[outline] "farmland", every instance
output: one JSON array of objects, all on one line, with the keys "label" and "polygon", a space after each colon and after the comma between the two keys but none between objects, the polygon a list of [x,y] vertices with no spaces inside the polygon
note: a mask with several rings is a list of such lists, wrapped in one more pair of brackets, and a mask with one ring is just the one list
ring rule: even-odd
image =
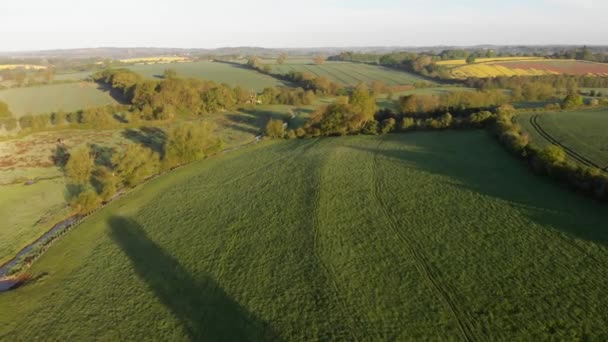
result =
[{"label": "farmland", "polygon": [[[533,76],[562,74],[573,75],[587,75],[604,76],[608,75],[608,64],[574,60],[534,59],[518,60],[508,59],[500,61],[495,59],[485,62],[481,59],[477,59],[476,63],[463,65],[455,64],[443,64],[448,66],[452,77],[461,79],[470,77],[475,78],[482,78],[504,76]],[[438,64],[445,63],[440,61]]]},{"label": "farmland", "polygon": [[266,143],[194,164],[161,177],[98,212],[56,244],[31,269],[42,278],[15,291],[0,295],[0,339],[143,340],[357,340],[362,339],[391,340],[489,340],[606,339],[608,237],[602,228],[608,214],[601,205],[583,199],[533,175],[515,161],[484,132],[443,132]]},{"label": "farmland", "polygon": [[374,81],[384,81],[388,86],[407,85],[411,85],[426,80],[419,76],[409,73],[379,66],[364,64],[345,62],[326,62],[321,65],[316,65],[310,60],[288,60],[284,65],[272,64],[272,71],[276,73],[285,74],[292,71],[307,73],[317,76],[322,76],[339,83],[349,86],[353,86],[359,83],[368,83]]},{"label": "farmland", "polygon": [[149,78],[157,78],[162,76],[164,71],[169,68],[175,70],[180,77],[190,77],[213,81],[220,83],[226,83],[232,86],[238,85],[247,89],[253,89],[257,91],[261,91],[267,87],[274,87],[284,85],[284,83],[269,76],[264,75],[248,69],[230,64],[210,62],[193,62],[189,63],[156,64],[128,66],[128,68]]},{"label": "farmland", "polygon": [[107,105],[116,103],[109,93],[100,89],[96,83],[81,82],[79,83],[72,83],[8,89],[0,91],[0,101],[7,103],[14,116],[19,117],[29,114],[37,114],[48,113],[61,110],[66,111],[73,111],[89,107]]},{"label": "farmland", "polygon": [[[478,63],[498,62],[519,61],[523,61],[540,60],[544,59],[541,57],[495,57],[491,58],[476,58],[475,62]],[[456,60],[449,60],[439,61],[435,64],[441,65],[450,66],[466,65],[467,63],[465,59],[458,59]]]},{"label": "farmland", "polygon": [[533,114],[523,114],[518,117],[518,121],[532,137],[533,141],[542,147],[552,144],[560,145],[565,149],[572,161],[588,166],[594,166],[605,170],[608,166],[608,138],[606,134],[608,127],[608,111],[603,110],[591,110],[555,113]]}]

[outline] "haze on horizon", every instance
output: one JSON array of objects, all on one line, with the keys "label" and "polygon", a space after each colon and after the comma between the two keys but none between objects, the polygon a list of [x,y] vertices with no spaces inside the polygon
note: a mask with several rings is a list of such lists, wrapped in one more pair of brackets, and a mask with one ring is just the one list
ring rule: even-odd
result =
[{"label": "haze on horizon", "polygon": [[229,46],[259,46],[280,48],[335,46],[418,46],[495,44],[502,45],[525,44],[571,44],[606,45],[608,41],[604,33],[608,31],[608,22],[603,17],[608,7],[608,2],[597,0],[515,0],[511,1],[465,0],[456,1],[442,0],[413,1],[379,0],[372,2],[361,0],[350,1],[340,0],[278,1],[267,0],[251,1],[238,0],[218,2],[183,0],[166,1],[154,0],[147,1],[109,0],[99,3],[71,0],[42,1],[32,0],[20,0],[0,3],[0,30],[3,40],[0,51],[40,50],[110,46],[115,47],[132,47],[136,46],[190,48],[213,48]]}]

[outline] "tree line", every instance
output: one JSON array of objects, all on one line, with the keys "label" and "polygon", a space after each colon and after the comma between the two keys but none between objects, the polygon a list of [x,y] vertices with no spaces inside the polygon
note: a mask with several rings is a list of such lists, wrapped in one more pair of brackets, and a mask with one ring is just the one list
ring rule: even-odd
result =
[{"label": "tree line", "polygon": [[131,188],[160,173],[220,152],[222,148],[222,141],[214,134],[214,125],[205,122],[201,123],[185,123],[162,132],[166,137],[160,152],[138,144],[130,144],[121,151],[110,150],[112,154],[110,158],[104,157],[99,146],[81,146],[69,151],[63,144],[58,145],[54,157],[55,163],[63,169],[65,174],[69,197],[68,201],[75,211],[83,214],[93,211],[101,204],[109,201],[122,189]]}]

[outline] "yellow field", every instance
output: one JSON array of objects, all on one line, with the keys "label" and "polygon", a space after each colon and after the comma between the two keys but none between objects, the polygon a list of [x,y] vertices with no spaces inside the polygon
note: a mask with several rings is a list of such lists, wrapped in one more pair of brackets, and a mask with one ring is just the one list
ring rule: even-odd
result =
[{"label": "yellow field", "polygon": [[450,72],[454,78],[466,78],[470,77],[477,78],[482,78],[502,76],[533,76],[557,74],[559,73],[546,70],[526,69],[508,68],[500,65],[490,64],[475,64],[465,65],[452,68]]},{"label": "yellow field", "polygon": [[189,59],[185,57],[171,56],[158,56],[156,57],[147,57],[137,58],[123,59],[119,60],[120,62],[127,63],[161,63],[184,62],[189,60]]},{"label": "yellow field", "polygon": [[[501,62],[508,61],[538,60],[545,59],[541,57],[496,57],[494,58],[477,58],[475,62],[476,63]],[[435,64],[439,65],[452,66],[465,65],[467,64],[465,59],[460,59],[458,60],[450,60],[440,61]]]},{"label": "yellow field", "polygon": [[41,70],[49,68],[46,66],[37,65],[25,64],[7,64],[5,65],[0,65],[0,70],[17,69],[37,70]]}]

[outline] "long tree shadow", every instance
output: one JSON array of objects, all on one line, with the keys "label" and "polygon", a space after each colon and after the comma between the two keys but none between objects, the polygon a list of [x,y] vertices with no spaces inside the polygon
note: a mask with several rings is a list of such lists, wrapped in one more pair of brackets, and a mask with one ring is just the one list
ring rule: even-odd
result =
[{"label": "long tree shadow", "polygon": [[97,83],[97,89],[107,93],[116,101],[120,104],[126,105],[130,104],[130,103],[127,98],[121,90],[113,88],[109,85],[108,85],[101,83]]},{"label": "long tree shadow", "polygon": [[[377,154],[389,160],[398,162],[406,167],[446,176],[455,182],[446,182],[444,186],[460,187],[509,202],[513,206],[518,207],[532,220],[542,225],[549,226],[573,236],[608,246],[608,212],[605,205],[569,190],[566,186],[560,185],[544,177],[533,174],[524,163],[520,163],[499,145],[492,147],[478,145],[485,143],[499,144],[490,137],[486,140],[474,136],[472,132],[445,132],[440,134],[460,134],[459,139],[453,139],[454,145],[442,145],[443,139],[432,139],[439,133],[425,132],[418,132],[422,139],[408,140],[408,134],[392,134],[381,137],[387,145],[379,148],[370,146],[348,145],[351,148]],[[398,147],[408,144],[407,148]],[[500,153],[500,157],[492,156]]]},{"label": "long tree shadow", "polygon": [[163,130],[159,128],[155,127],[145,127],[145,126],[138,129],[133,129],[129,128],[125,129],[122,133],[123,137],[149,148],[158,153],[162,158],[164,155],[164,148],[167,138],[167,133]]},{"label": "long tree shadow", "polygon": [[289,120],[289,116],[284,113],[274,111],[251,108],[241,109],[239,114],[227,114],[226,116],[232,123],[231,128],[252,134],[259,134],[263,133],[269,120],[274,119]]},{"label": "long tree shadow", "polygon": [[124,217],[114,216],[109,219],[110,231],[110,236],[130,259],[137,274],[154,292],[159,299],[176,317],[187,332],[190,339],[194,341],[215,341],[278,340],[278,336],[274,333],[268,324],[258,319],[228,295],[215,280],[208,276],[200,276],[194,277],[175,259],[149,238],[144,230],[137,222]]}]

